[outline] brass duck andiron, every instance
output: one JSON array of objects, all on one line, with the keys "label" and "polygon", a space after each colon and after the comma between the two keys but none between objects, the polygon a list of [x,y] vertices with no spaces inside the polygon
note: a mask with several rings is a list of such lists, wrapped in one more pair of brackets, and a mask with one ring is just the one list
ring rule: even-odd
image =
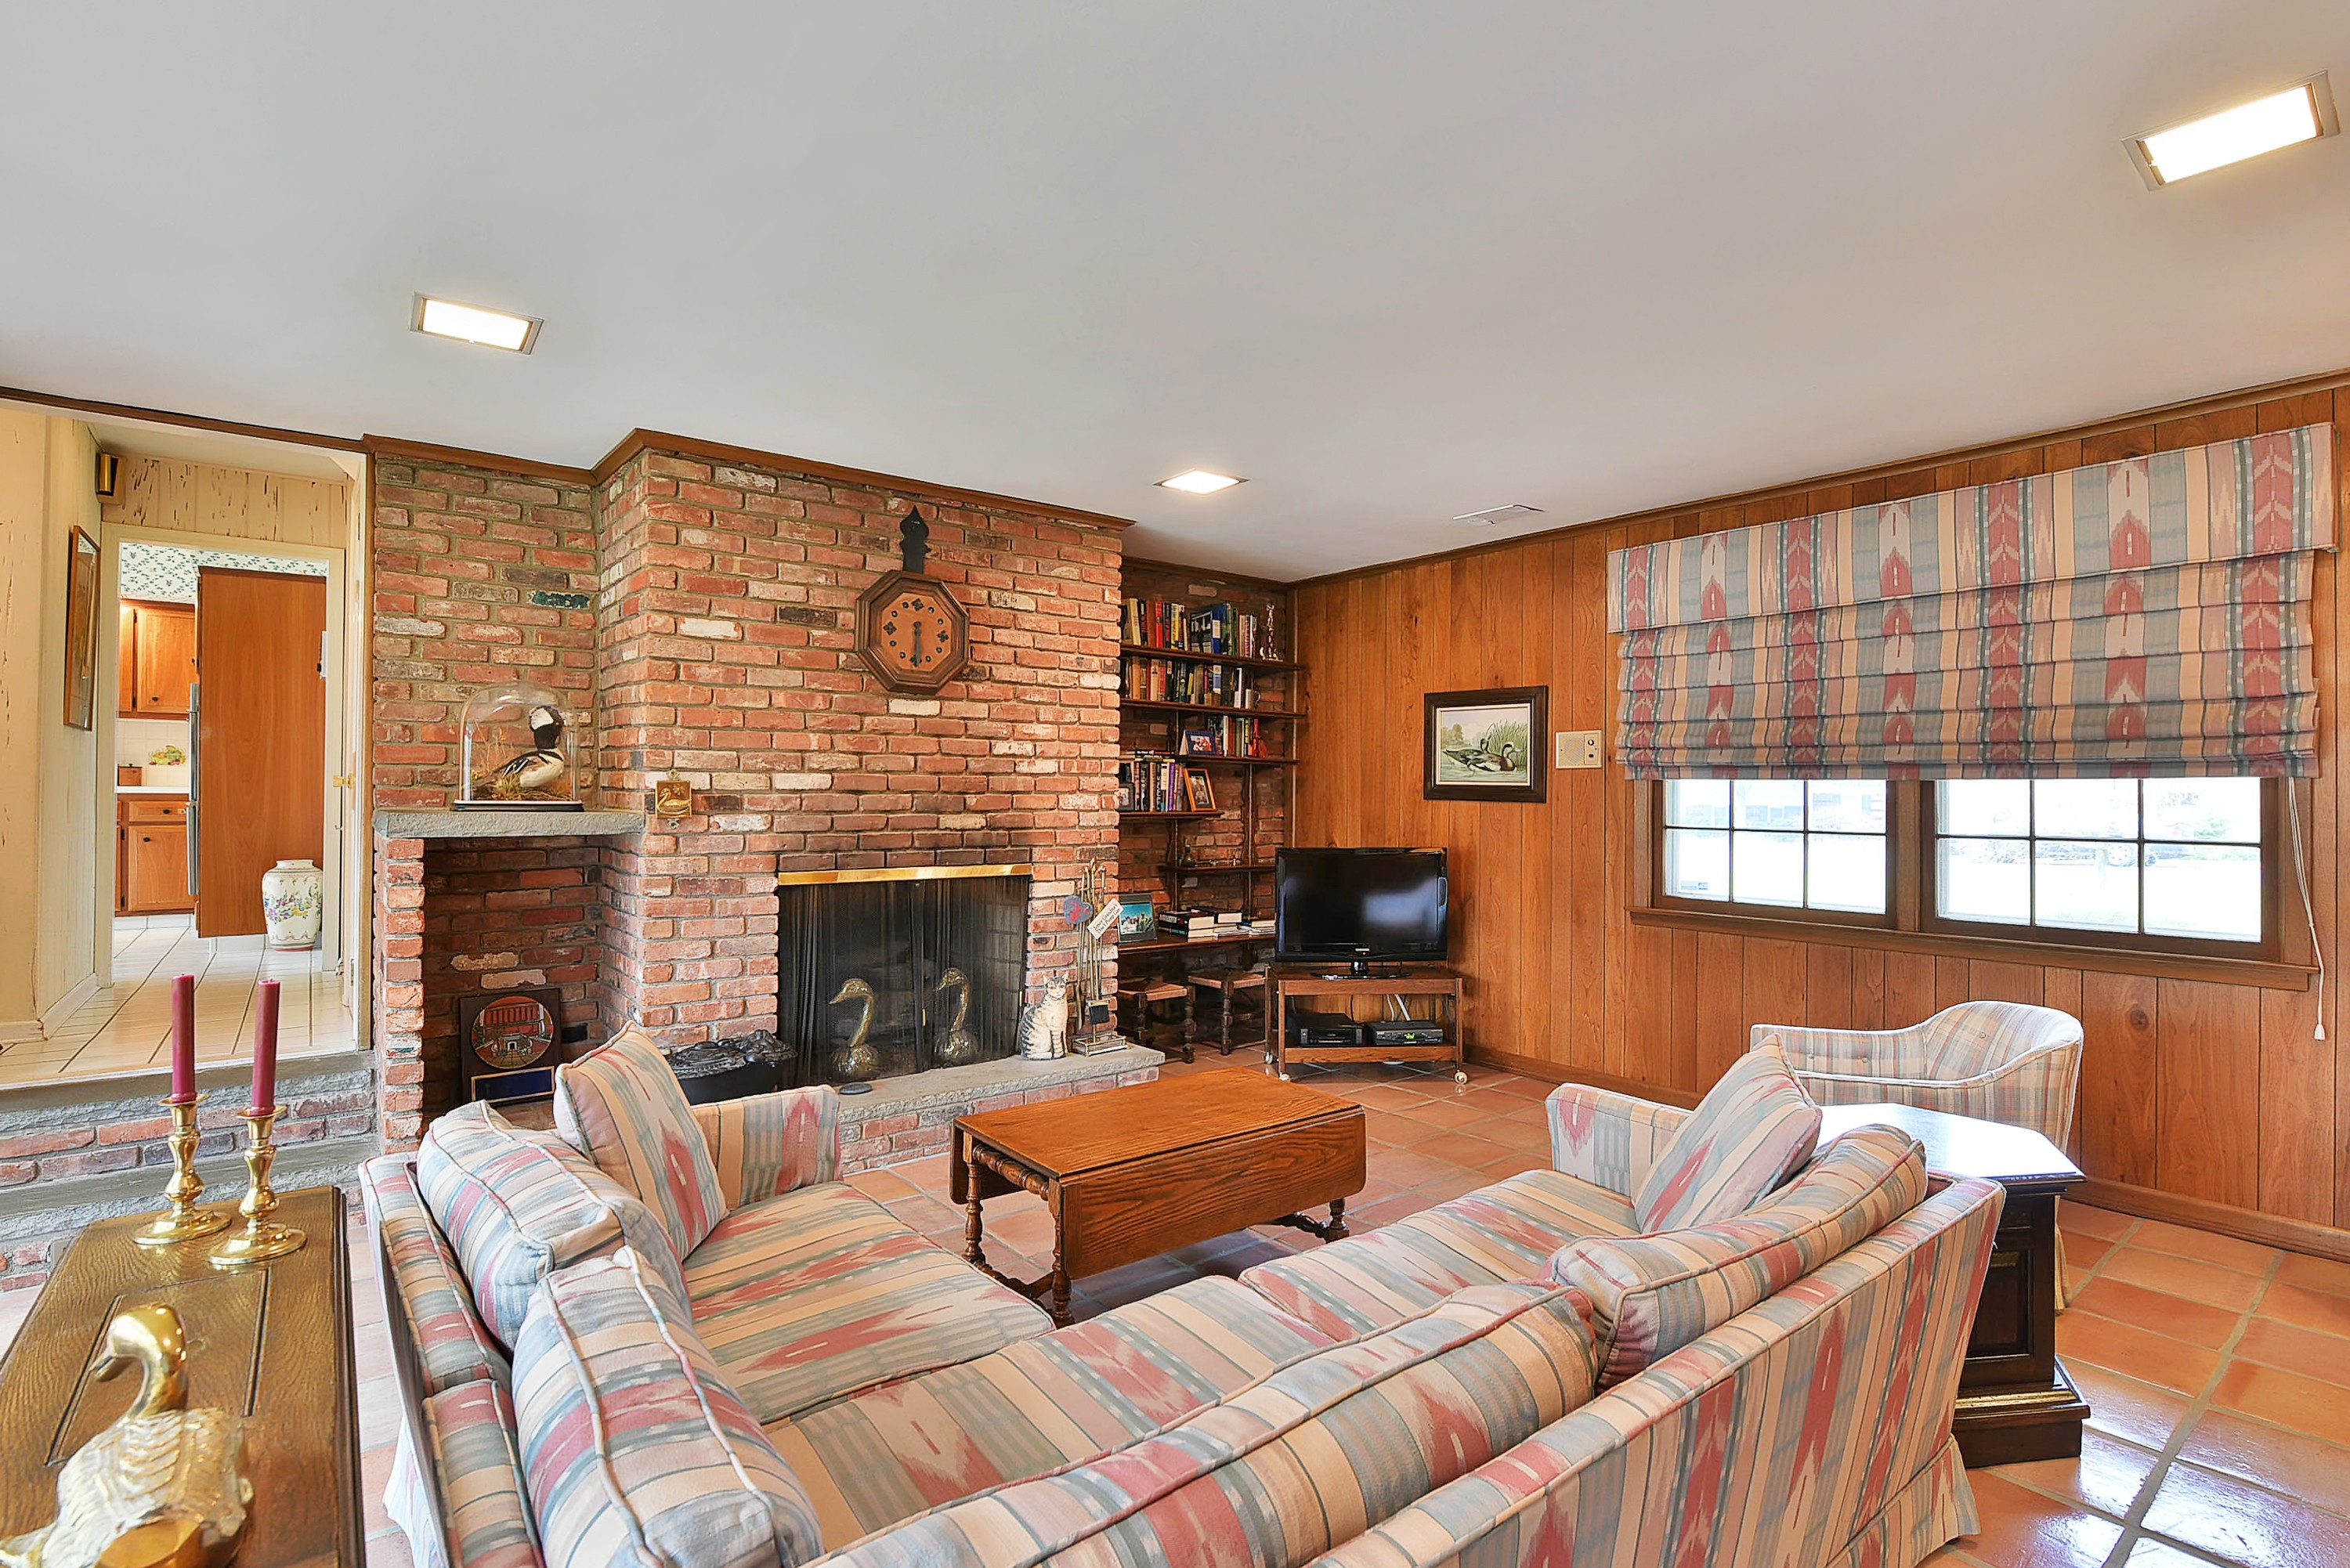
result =
[{"label": "brass duck andiron", "polygon": [[843,1079],[860,1082],[875,1077],[881,1065],[879,1050],[868,1044],[875,1008],[875,995],[869,984],[861,977],[846,980],[830,1002],[836,1005],[854,1000],[862,1002],[861,1010],[851,1040],[834,1055],[835,1073]]},{"label": "brass duck andiron", "polygon": [[954,1010],[945,1040],[937,1052],[937,1060],[943,1064],[961,1064],[976,1060],[979,1049],[977,1036],[968,1028],[971,983],[963,971],[954,967],[946,969],[932,990],[941,995],[951,990],[955,992]]},{"label": "brass duck andiron", "polygon": [[58,1517],[41,1531],[0,1542],[0,1568],[218,1568],[234,1555],[254,1490],[243,1471],[242,1420],[220,1408],[186,1409],[185,1335],[178,1314],[168,1305],[148,1304],[121,1311],[109,1323],[104,1354],[92,1369],[98,1379],[109,1379],[135,1363],[142,1371],[141,1388],[132,1407],[73,1454],[58,1473]]}]

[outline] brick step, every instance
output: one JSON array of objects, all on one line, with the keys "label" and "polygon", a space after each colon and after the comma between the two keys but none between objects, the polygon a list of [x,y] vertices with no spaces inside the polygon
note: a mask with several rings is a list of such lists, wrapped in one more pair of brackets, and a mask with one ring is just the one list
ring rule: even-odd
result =
[{"label": "brick step", "polygon": [[[100,1219],[159,1210],[172,1165],[161,1098],[169,1089],[168,1073],[159,1071],[97,1080],[73,1080],[0,1090],[0,1290],[27,1288],[44,1281],[56,1257],[81,1229]],[[353,1051],[282,1062],[279,1094],[289,1113],[278,1126],[273,1184],[282,1190],[329,1183],[351,1188],[359,1164],[375,1154],[374,1064],[367,1053]],[[243,1125],[236,1114],[248,1101],[250,1067],[239,1064],[202,1069],[198,1074],[200,1140],[196,1166],[206,1184],[206,1201],[236,1199],[245,1189]]]}]

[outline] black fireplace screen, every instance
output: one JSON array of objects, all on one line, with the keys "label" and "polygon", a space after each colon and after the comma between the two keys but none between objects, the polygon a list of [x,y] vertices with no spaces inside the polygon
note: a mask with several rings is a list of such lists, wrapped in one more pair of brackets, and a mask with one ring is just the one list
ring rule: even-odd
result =
[{"label": "black fireplace screen", "polygon": [[947,879],[869,881],[785,886],[780,889],[779,1034],[796,1048],[799,1085],[860,1081],[1014,1055],[1024,971],[1028,878],[1008,876]]}]

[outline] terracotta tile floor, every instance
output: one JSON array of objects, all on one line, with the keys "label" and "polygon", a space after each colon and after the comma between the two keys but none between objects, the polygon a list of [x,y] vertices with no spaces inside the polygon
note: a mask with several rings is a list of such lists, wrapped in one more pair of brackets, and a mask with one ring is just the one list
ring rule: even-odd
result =
[{"label": "terracotta tile floor", "polygon": [[[2074,1204],[2063,1210],[2076,1305],[2060,1320],[2059,1345],[2095,1410],[2081,1459],[1971,1471],[1984,1529],[1929,1559],[1936,1568],[2066,1568],[2073,1564],[2167,1568],[2214,1563],[2299,1568],[2350,1562],[2350,1267]],[[1540,1083],[1480,1070],[1460,1089],[1447,1076],[1372,1067],[1315,1072],[1304,1080],[1363,1103],[1369,1116],[1370,1183],[1348,1211],[1363,1229],[1386,1222],[1548,1159]],[[397,1419],[369,1239],[353,1241],[361,1436],[371,1568],[408,1568],[406,1544],[380,1510]],[[1268,1226],[1082,1281],[1072,1307],[1082,1317],[1204,1273],[1232,1273],[1279,1252],[1318,1244],[1294,1231]],[[960,1249],[961,1214],[947,1202],[943,1156],[855,1177],[855,1184],[943,1244]],[[1037,1199],[1020,1194],[989,1202],[990,1258],[1013,1272],[1040,1272],[1050,1244]],[[30,1302],[0,1298],[0,1344]],[[1180,1074],[1225,1065],[1211,1054]]]}]

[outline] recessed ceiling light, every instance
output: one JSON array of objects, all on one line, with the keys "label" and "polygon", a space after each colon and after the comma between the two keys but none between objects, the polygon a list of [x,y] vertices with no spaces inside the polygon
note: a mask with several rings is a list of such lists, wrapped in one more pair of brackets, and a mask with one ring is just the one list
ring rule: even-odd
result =
[{"label": "recessed ceiling light", "polygon": [[2326,74],[2322,72],[2295,86],[2218,112],[2129,139],[2125,145],[2150,189],[2289,146],[2336,133],[2338,125]]},{"label": "recessed ceiling light", "polygon": [[1523,504],[1508,504],[1467,514],[1454,515],[1453,521],[1492,525],[1520,520],[1526,517],[1539,514],[1542,509]]},{"label": "recessed ceiling light", "polygon": [[1193,494],[1210,494],[1245,482],[1242,479],[1202,470],[1191,470],[1158,482],[1159,486]]},{"label": "recessed ceiling light", "polygon": [[417,294],[414,298],[411,330],[525,354],[531,352],[543,322],[539,319]]}]

